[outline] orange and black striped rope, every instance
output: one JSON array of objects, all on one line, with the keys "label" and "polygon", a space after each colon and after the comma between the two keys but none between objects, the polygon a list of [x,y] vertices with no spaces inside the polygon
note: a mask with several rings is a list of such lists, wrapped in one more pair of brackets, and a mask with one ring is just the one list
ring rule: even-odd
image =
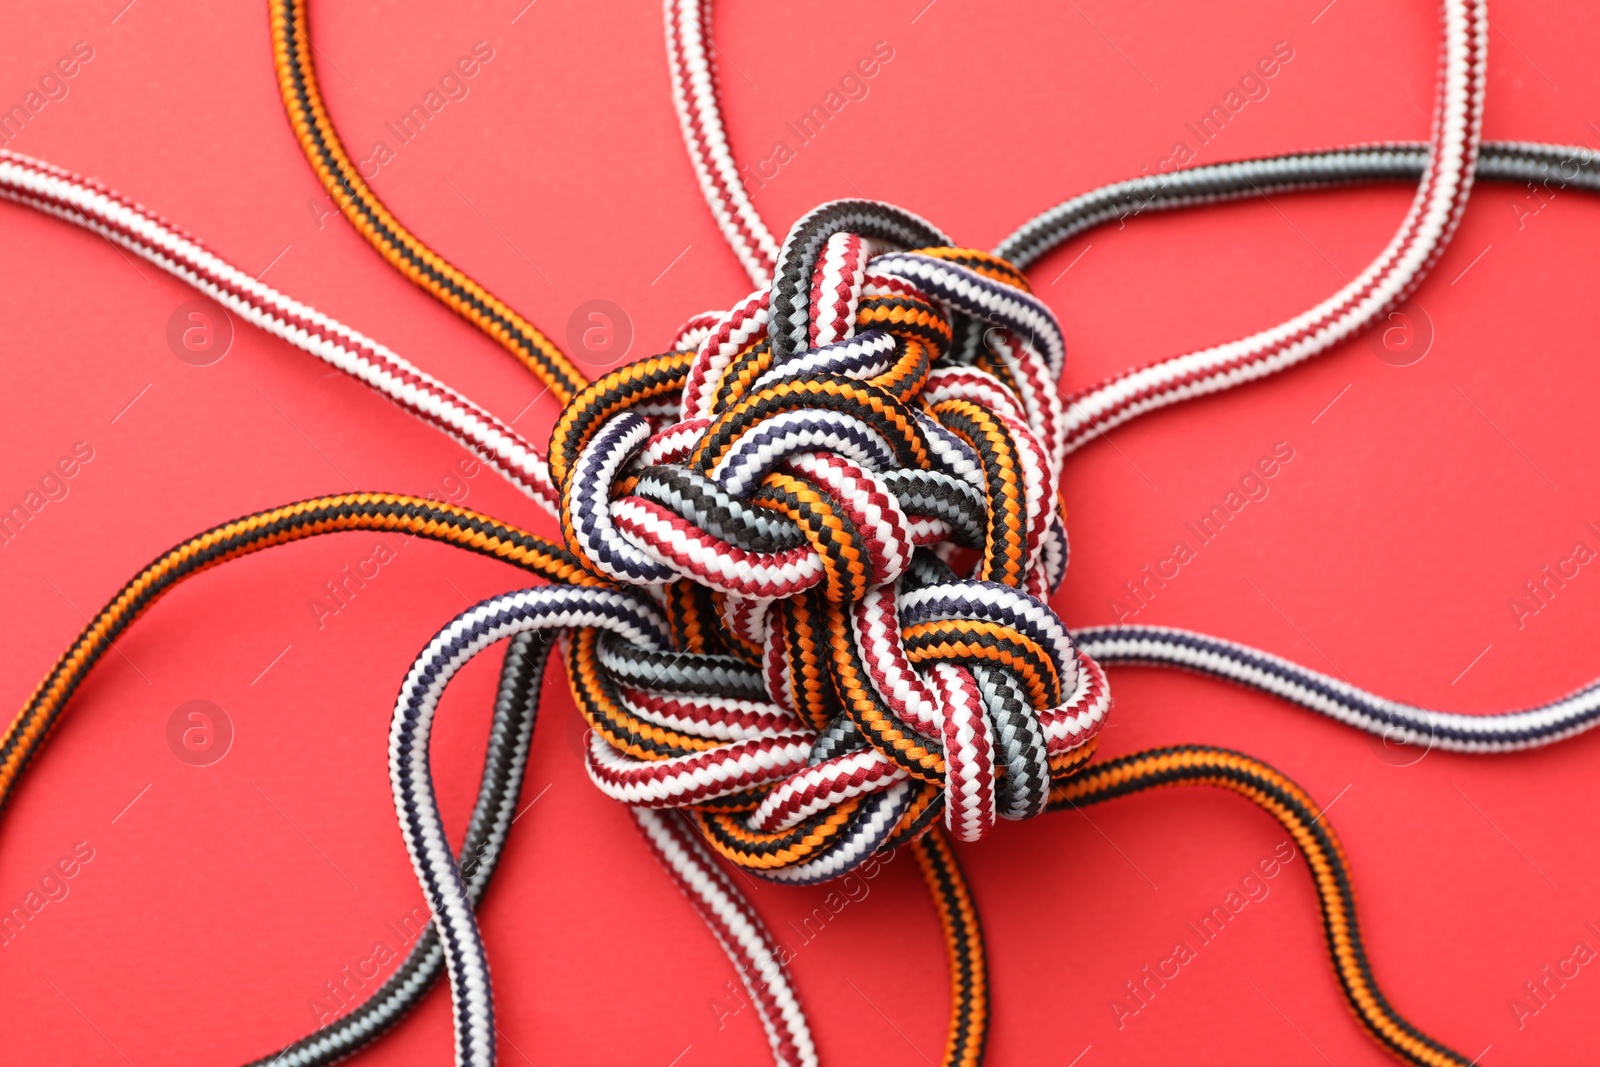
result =
[{"label": "orange and black striped rope", "polygon": [[947,834],[937,826],[916,841],[916,857],[938,913],[946,949],[951,988],[949,1032],[943,1062],[946,1067],[978,1067],[984,1060],[989,1019],[989,989],[985,946],[977,908]]},{"label": "orange and black striped rope", "polygon": [[526,319],[424,243],[396,219],[374,193],[347,152],[327,113],[313,65],[305,0],[269,0],[274,64],[284,105],[298,144],[327,192],[356,229],[395,269],[467,320],[523,362],[563,406],[587,383],[587,378],[551,340]]},{"label": "orange and black striped rope", "polygon": [[8,802],[21,776],[87,674],[134,621],[181,581],[212,567],[267,548],[324,534],[352,531],[379,531],[418,536],[505,561],[550,581],[579,585],[601,585],[562,548],[516,527],[471,510],[411,496],[375,493],[357,493],[322,497],[266,510],[215,527],[180,543],[144,568],[102,607],[50,670],[0,738],[0,809]]},{"label": "orange and black striped rope", "polygon": [[1364,948],[1350,875],[1340,842],[1317,805],[1302,788],[1269,765],[1241,753],[1207,746],[1187,745],[1144,750],[1089,766],[1073,777],[1058,781],[1051,789],[1051,808],[1079,808],[1163,786],[1207,785],[1229,790],[1245,797],[1273,816],[1288,832],[1307,859],[1317,893],[1327,944],[1341,989],[1357,1019],[1378,1043],[1404,1062],[1419,1067],[1470,1067],[1473,1061],[1421,1032],[1394,1009],[1378,986]]}]

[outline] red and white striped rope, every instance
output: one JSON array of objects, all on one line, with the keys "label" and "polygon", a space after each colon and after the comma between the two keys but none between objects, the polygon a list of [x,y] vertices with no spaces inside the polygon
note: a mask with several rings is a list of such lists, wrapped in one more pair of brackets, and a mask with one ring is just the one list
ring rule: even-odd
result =
[{"label": "red and white striped rope", "polygon": [[[1076,393],[1067,400],[1060,424],[1064,452],[1074,451],[1099,434],[1148,411],[1269,376],[1319,354],[1373,324],[1414,290],[1444,251],[1460,219],[1470,191],[1479,146],[1489,25],[1483,0],[1447,0],[1442,6],[1443,42],[1429,163],[1409,213],[1387,246],[1359,276],[1317,306],[1277,326],[1236,341],[1210,347],[1129,370]],[[706,201],[738,258],[759,282],[771,268],[771,236],[746,193],[727,143],[712,59],[711,0],[665,0],[667,44],[680,127]]]},{"label": "red and white striped rope", "polygon": [[735,966],[756,1010],[778,1067],[815,1067],[819,1060],[802,1009],[790,983],[781,952],[761,920],[680,813],[633,809],[640,828],[675,881],[692,902]]},{"label": "red and white striped rope", "polygon": [[664,12],[673,98],[683,136],[703,194],[723,234],[757,288],[763,288],[773,273],[779,244],[754,207],[742,183],[726,137],[718,95],[718,80],[710,36],[710,0],[665,0]]},{"label": "red and white striped rope", "polygon": [[1450,0],[1443,9],[1444,44],[1429,164],[1410,209],[1388,246],[1362,273],[1329,298],[1293,319],[1245,338],[1175,357],[1125,373],[1071,396],[1066,406],[1067,451],[1073,451],[1100,433],[1148,411],[1271,375],[1319,354],[1372,324],[1414,291],[1443,252],[1458,225],[1470,192],[1480,140],[1489,24],[1483,2]]},{"label": "red and white striped rope", "polygon": [[17,153],[0,149],[0,196],[95,232],[203,292],[240,317],[368,385],[411,414],[441,430],[483,458],[523,492],[554,514],[557,500],[545,462],[533,445],[495,416],[375,340],[251,277],[154,213],[94,181]]}]

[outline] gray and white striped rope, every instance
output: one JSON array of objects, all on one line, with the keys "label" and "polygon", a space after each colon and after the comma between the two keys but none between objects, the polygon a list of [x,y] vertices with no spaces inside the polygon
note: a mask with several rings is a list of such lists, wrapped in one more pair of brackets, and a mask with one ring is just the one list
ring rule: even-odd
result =
[{"label": "gray and white striped rope", "polygon": [[[1030,219],[1000,243],[993,251],[1021,269],[1027,269],[1053,250],[1099,226],[1123,222],[1138,215],[1254,198],[1280,192],[1303,191],[1368,183],[1416,181],[1422,177],[1428,161],[1429,146],[1421,141],[1350,147],[1199,166],[1110,184],[1064,201]],[[1600,192],[1600,152],[1585,147],[1524,142],[1484,141],[1475,169],[1476,179],[1503,182],[1547,182]]]}]

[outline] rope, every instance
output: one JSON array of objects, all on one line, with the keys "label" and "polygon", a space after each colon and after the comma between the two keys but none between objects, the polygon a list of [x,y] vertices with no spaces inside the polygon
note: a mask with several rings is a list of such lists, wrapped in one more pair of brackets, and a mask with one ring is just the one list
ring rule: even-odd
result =
[{"label": "rope", "polygon": [[[97,232],[199,288],[251,321],[369,384],[479,452],[531,496],[547,505],[551,496],[547,473],[536,452],[508,427],[374,341],[246,276],[146,209],[80,177],[11,152],[0,156],[0,195]],[[83,675],[104,650],[90,626],[3,737],[1,803]],[[386,986],[357,1013],[292,1047],[309,1062],[328,1062],[372,1036],[408,1010],[437,974],[437,968],[407,965],[397,986]],[[171,569],[188,574],[187,554],[197,552],[211,563],[267,544],[221,527],[181,547],[137,577],[97,620],[112,639],[164,589]],[[282,521],[278,512],[269,512],[229,525],[277,524],[286,540],[304,532],[296,520]],[[789,1026],[800,1029],[777,1037],[784,1045],[810,1047],[803,1018],[796,1013]],[[756,999],[792,995],[785,984],[776,989],[750,987]],[[742,976],[757,973],[750,959],[734,958]],[[369,528],[340,515],[332,528]],[[574,577],[566,570],[552,577]]]},{"label": "rope", "polygon": [[[354,531],[382,531],[417,536],[500,559],[560,585],[539,592],[601,599],[612,597],[562,549],[528,533],[471,510],[411,497],[382,494],[352,494],[319,498],[264,511],[215,527],[178,545],[148,565],[96,614],[43,680],[0,739],[0,810],[4,807],[76,691],[92,669],[132,623],[178,583],[205,570],[258,551],[324,534]],[[494,871],[504,842],[506,805],[514,806],[539,692],[538,677],[543,668],[542,641],[518,638],[507,651],[480,794],[460,854],[481,856],[466,882],[467,900],[477,903]],[[435,936],[420,941],[389,980],[351,1013],[257,1063],[317,1067],[337,1061],[377,1038],[415,1006],[443,970],[444,953]],[[763,966],[775,953],[756,953],[743,942],[723,942],[753,997],[795,1003],[786,973]],[[721,891],[696,904],[755,914],[702,850],[675,857],[667,864],[675,877],[697,886],[721,879]],[[782,1022],[778,1039],[800,1049],[812,1047],[803,1016],[795,1009]],[[781,1062],[815,1063],[814,1056]],[[767,935],[755,921],[756,940]]]},{"label": "rope", "polygon": [[[1108,627],[1074,632],[1081,649],[1100,662],[1180,666],[1219,676],[1274,694],[1391,740],[1461,751],[1494,752],[1550,743],[1590,727],[1600,706],[1600,680],[1568,696],[1526,711],[1467,716],[1421,709],[1372,694],[1264,652],[1205,635],[1162,627]],[[1297,154],[1197,167],[1115,183],[1069,199],[1029,220],[997,246],[994,253],[1024,270],[1060,246],[1100,226],[1148,212],[1168,211],[1278,193],[1374,182],[1397,182],[1424,178],[1429,169],[1430,145],[1423,143],[1395,143]],[[1475,179],[1522,183],[1543,182],[1600,192],[1600,152],[1582,146],[1484,141],[1475,166]],[[709,3],[668,2],[668,54],[689,56],[695,68],[710,63]],[[691,93],[674,66],[675,89],[690,111],[679,111],[691,157],[699,150],[691,141],[690,126],[722,129],[716,92]],[[1077,393],[1068,406],[1097,394],[1093,387]],[[979,335],[969,329],[955,341],[958,348]],[[738,173],[729,156],[726,173]]]},{"label": "rope", "polygon": [[704,196],[721,231],[755,286],[760,287],[770,277],[776,262],[778,244],[749,199],[730,152],[718,99],[717,71],[708,49],[711,0],[665,0],[664,13],[673,99],[683,137]]},{"label": "rope", "polygon": [[1184,668],[1265,692],[1396,743],[1420,748],[1483,754],[1508,752],[1547,745],[1593,728],[1600,719],[1600,680],[1593,681],[1564,697],[1530,709],[1491,714],[1466,715],[1422,708],[1385,698],[1264,651],[1214,637],[1166,627],[1101,627],[1073,631],[1079,649],[1103,665],[1123,663]]},{"label": "rope", "polygon": [[[511,641],[505,655],[487,743],[481,785],[456,861],[466,869],[467,891],[475,906],[480,903],[498,864],[515,813],[539,703],[543,675],[549,649],[548,642],[531,632]],[[392,1028],[407,1014],[444,971],[444,952],[434,926],[428,925],[394,973],[364,1001],[346,1015],[270,1055],[251,1062],[245,1067],[323,1067],[348,1057]]]},{"label": "rope", "polygon": [[429,743],[438,700],[453,674],[476,654],[506,637],[544,629],[602,629],[630,643],[663,652],[670,647],[665,621],[647,599],[631,593],[570,586],[548,586],[504,594],[464,611],[432,640],[409,671],[396,705],[390,733],[389,766],[397,818],[442,945],[452,993],[456,1062],[460,1067],[487,1067],[495,1062],[494,1010],[487,957],[471,900],[444,829],[429,766]]},{"label": "rope", "polygon": [[388,211],[360,174],[330,121],[310,57],[311,49],[305,0],[270,0],[270,16],[275,70],[289,123],[304,154],[326,190],[358,232],[395,269],[472,324],[519,359],[545,385],[558,403],[564,404],[588,381],[563,352],[533,325],[417,238]]},{"label": "rope", "polygon": [[101,608],[52,667],[0,738],[0,809],[8,803],[21,776],[87,674],[134,621],[181,581],[225,562],[277,545],[330,533],[350,531],[386,531],[421,537],[505,561],[552,581],[594,586],[600,583],[582,572],[564,550],[524,531],[471,510],[401,495],[359,493],[318,498],[267,510],[216,526],[179,544],[145,567]]},{"label": "rope", "polygon": [[[454,1002],[457,1062],[465,1067],[494,1063],[496,1035],[490,974],[469,885],[465,886],[443,830],[429,770],[429,740],[438,703],[452,676],[477,654],[507,636],[580,627],[569,649],[569,671],[574,677],[595,671],[594,642],[582,639],[598,630],[609,633],[636,650],[666,654],[672,645],[667,618],[640,594],[555,586],[502,595],[466,610],[439,633],[415,662],[398,697],[391,729],[390,769],[396,809],[404,837],[443,942]],[[632,810],[640,828],[732,959],[752,961],[757,975],[742,974],[778,1064],[814,1064],[818,1061],[801,1010],[789,986],[779,949],[688,822],[636,805]],[[917,841],[915,852],[934,897],[946,939],[952,978],[952,1009],[949,1063],[974,1064],[981,1060],[988,1008],[982,937],[969,891],[943,834],[934,833]]]},{"label": "rope", "polygon": [[1204,746],[1186,745],[1140,751],[1090,766],[1078,776],[1052,789],[1051,809],[1079,808],[1159,787],[1181,785],[1208,785],[1238,793],[1272,815],[1288,831],[1306,858],[1318,897],[1327,945],[1343,994],[1360,1023],[1378,1043],[1404,1062],[1422,1067],[1471,1067],[1472,1061],[1424,1034],[1398,1014],[1378,987],[1368,961],[1359,927],[1353,889],[1341,844],[1317,806],[1300,786],[1268,765],[1238,752]]},{"label": "rope", "polygon": [[[1043,597],[1061,577],[1066,555],[1056,478],[1050,357],[1062,350],[1054,320],[1013,269],[987,254],[941,246],[901,251],[844,229],[874,218],[871,232],[923,238],[931,228],[889,206],[848,201],[818,209],[789,234],[772,287],[680,336],[672,352],[617,369],[588,386],[565,408],[552,434],[549,467],[559,489],[562,532],[576,560],[609,588],[527,590],[500,595],[465,611],[440,631],[415,661],[397,699],[391,733],[391,787],[414,867],[443,932],[454,1000],[458,1063],[479,1067],[494,1058],[493,998],[482,941],[439,826],[428,782],[427,740],[444,687],[474,655],[510,634],[555,628],[567,632],[567,672],[576,703],[592,730],[586,766],[601,790],[638,810],[682,810],[712,851],[758,877],[798,885],[842,876],[880,851],[916,841],[953,961],[950,1063],[977,1063],[987,1034],[987,978],[975,906],[945,843],[925,836],[939,822],[964,841],[984,837],[1000,818],[1028,818],[1045,810],[1050,784],[1083,766],[1109,705],[1103,675],[1081,656]],[[1009,365],[937,368],[957,322],[972,314],[1008,334]],[[642,829],[670,859],[689,852],[687,832],[672,819],[640,815]],[[976,577],[964,580],[930,549],[964,539],[979,559]],[[809,1062],[809,1049],[772,1042],[779,1062]],[[772,1000],[761,1015],[788,1019],[789,1003]],[[751,931],[725,920],[724,944]],[[780,321],[800,346],[782,355]]]},{"label": "rope", "polygon": [[[1213,204],[1290,191],[1302,191],[1368,183],[1417,181],[1428,165],[1429,145],[1415,142],[1360,146],[1193,167],[1169,173],[1114,183],[1068,199],[1030,219],[998,245],[994,252],[1025,270],[1060,246],[1098,226],[1143,214]],[[1476,164],[1474,179],[1517,183],[1549,181],[1600,192],[1600,153],[1585,147],[1485,140]]]},{"label": "rope", "polygon": [[951,978],[951,1014],[946,1051],[942,1062],[953,1067],[976,1067],[983,1062],[988,1028],[988,985],[986,956],[977,907],[967,888],[955,853],[944,834],[935,830],[917,841],[916,854],[923,877],[932,889],[947,950],[947,965]]},{"label": "rope", "polygon": [[[1413,290],[1441,254],[1462,214],[1475,170],[1481,112],[1487,20],[1481,4],[1445,4],[1445,44],[1432,150],[1419,153],[1409,146],[1376,161],[1378,170],[1416,172],[1422,180],[1410,212],[1387,248],[1360,277],[1317,307],[1278,328],[1127,373],[1071,398],[1046,437],[1053,449],[1052,475],[1058,473],[1063,456],[1110,427],[1149,410],[1276,372],[1318,353],[1371,324]],[[838,235],[806,218],[797,224],[777,257],[766,252],[766,231],[742,190],[722,131],[714,72],[709,60],[709,0],[667,0],[666,23],[674,93],[684,139],[708,205],[737,256],[757,281],[768,267],[776,274],[772,294],[764,305],[749,300],[737,311],[752,322],[764,310],[770,317],[768,352],[760,355],[738,345],[758,333],[730,316],[712,327],[737,340],[702,363],[710,374],[688,374],[683,414],[704,419],[719,416],[717,395],[706,391],[706,382],[720,374],[735,399],[752,376],[769,381],[772,367],[806,346],[803,283],[823,254],[824,242]],[[1198,666],[1274,691],[1375,732],[1443,733],[1446,743],[1473,738],[1459,747],[1479,749],[1536,743],[1585,727],[1590,713],[1589,690],[1535,712],[1503,717],[1475,726],[1466,716],[1444,716],[1387,702],[1281,661],[1196,635],[1106,632],[1079,635],[1107,656]],[[1162,178],[1077,199],[1023,228],[1019,235],[1039,248],[1028,259],[1093,224],[1128,215],[1130,206],[1173,206],[1244,195],[1257,177],[1277,177],[1279,186],[1310,184],[1295,171],[1310,171],[1315,180],[1362,180],[1361,162],[1340,173],[1341,163],[1325,156],[1297,164],[1264,164],[1183,177],[1172,189]],[[1466,1063],[1465,1059],[1420,1034],[1391,1010],[1368,978],[1342,858],[1330,833],[1312,850],[1330,943],[1343,990],[1365,1026],[1384,1045],[1413,1063]],[[1214,778],[1251,796],[1285,821],[1315,825],[1301,792],[1269,769],[1239,756],[1251,769]],[[600,561],[574,540],[574,532],[589,537],[591,546],[604,549],[611,532],[589,522],[585,530],[566,518],[574,511],[557,462],[552,473],[563,492],[564,532],[576,555],[621,580],[650,580],[648,560],[622,560],[608,548]],[[899,244],[945,243],[913,218],[878,220],[851,204],[849,221],[866,236]],[[1573,160],[1532,146],[1505,146],[1486,168],[1492,176],[1518,179]],[[994,344],[982,320],[957,321],[952,314],[956,362],[995,359],[1010,367],[1010,350]],[[935,766],[910,730],[861,731],[881,753],[887,740],[905,771]],[[1083,779],[1064,778],[1051,789],[1057,803],[1078,795],[1093,803],[1098,784],[1141,758],[1130,757],[1092,769]],[[658,530],[651,554],[693,580],[713,585],[724,569],[683,553],[670,555]],[[860,298],[861,285],[818,271],[812,287],[846,306]],[[873,450],[834,427],[829,434],[809,425],[797,428],[835,448],[854,446],[851,459]],[[1056,334],[1007,324],[1013,337],[1020,335],[1054,356]],[[705,530],[724,514],[680,506],[677,513]],[[1138,768],[1128,789],[1141,788],[1140,774],[1153,773],[1152,783],[1174,777],[1159,757],[1153,769]],[[736,491],[749,483],[724,453],[713,458],[736,476],[723,486]],[[890,648],[872,648],[869,662],[894,664]],[[1173,750],[1178,762],[1204,760],[1204,750]],[[836,674],[835,685],[848,705],[848,686],[861,679]],[[624,528],[642,548],[648,532],[637,524]],[[1238,786],[1252,775],[1274,794]],[[831,331],[810,330],[809,341],[835,340]],[[704,466],[705,443],[690,458],[691,466]],[[881,423],[873,427],[893,447],[897,443]],[[980,574],[990,577],[992,556],[983,556]],[[836,254],[846,264],[857,250],[842,247]],[[838,582],[826,584],[828,600],[837,599]],[[830,634],[835,649],[849,636],[835,631]],[[620,436],[609,443],[617,450],[630,447]],[[740,358],[752,366],[748,373],[736,374]],[[1049,370],[1059,375],[1060,359],[1049,359]],[[997,500],[991,492],[986,499],[992,514]],[[1301,826],[1296,837],[1315,836]],[[945,785],[957,776],[949,766]],[[849,354],[858,363],[865,353]]]},{"label": "rope", "polygon": [[763,1027],[776,1065],[813,1064],[818,1062],[803,1010],[793,993],[778,946],[759,917],[703,843],[703,839],[684,820],[650,809],[634,807],[631,811],[641,832],[682,892],[688,897],[727,955],[741,965],[740,976]]},{"label": "rope", "polygon": [[[538,331],[515,315],[402,227],[359,179],[319,98],[304,3],[273,2],[272,9],[275,65],[292,127],[307,158],[332,195],[339,197],[347,216],[388,261],[436,297],[503,342],[522,339],[522,345],[507,344],[565,402],[583,380],[567,378],[561,391],[553,366],[578,374]],[[755,922],[755,929],[770,942],[761,924],[731,885],[718,896],[705,872],[720,873],[708,862],[685,873],[676,857],[658,848],[658,857],[682,886],[694,888],[690,897],[743,976],[754,976],[750,958],[738,954],[743,941],[729,936],[723,917],[730,907],[743,908]],[[780,1061],[792,1055],[807,1063],[815,1059],[798,1004],[786,1013],[761,1012],[761,1019]],[[766,976],[776,983],[770,987],[745,979],[748,988],[758,1006],[777,999],[795,1003],[782,972]],[[529,336],[554,358],[528,361]],[[501,314],[489,320],[478,313],[489,303]],[[494,327],[514,319],[510,334]],[[646,832],[647,840],[659,845],[658,836]],[[766,958],[771,958],[770,943],[765,945]]]},{"label": "rope", "polygon": [[95,182],[38,160],[0,149],[0,196],[94,232],[201,291],[242,318],[366,384],[409,413],[449,435],[486,461],[520,490],[547,509],[554,510],[554,493],[545,464],[535,449],[510,426],[378,342],[255,279],[225,261],[154,213]]}]

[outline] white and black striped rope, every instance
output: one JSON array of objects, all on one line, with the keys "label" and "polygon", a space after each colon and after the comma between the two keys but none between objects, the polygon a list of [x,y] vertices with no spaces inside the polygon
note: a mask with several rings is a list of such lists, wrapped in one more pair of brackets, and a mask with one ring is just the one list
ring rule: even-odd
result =
[{"label": "white and black striped rope", "polygon": [[1532,708],[1491,714],[1462,714],[1432,710],[1382,697],[1342,680],[1293,663],[1277,655],[1218,638],[1173,628],[1116,626],[1073,630],[1079,649],[1103,664],[1132,664],[1176,667],[1227,680],[1283,699],[1399,745],[1468,753],[1499,753],[1543,746],[1586,731],[1600,722],[1600,679],[1559,699]]},{"label": "white and black striped rope", "polygon": [[[516,809],[537,714],[550,643],[541,635],[529,632],[514,637],[506,648],[485,753],[480,788],[457,856],[473,906],[480,903],[499,864]],[[429,924],[397,969],[361,1004],[311,1034],[245,1067],[326,1067],[357,1052],[393,1027],[417,1005],[445,971],[444,951],[435,928]]]},{"label": "white and black striped rope", "polygon": [[[475,869],[466,883],[443,831],[429,765],[429,740],[439,700],[454,675],[477,654],[501,639],[542,631],[565,633],[581,628],[599,628],[613,637],[617,645],[644,653],[630,662],[648,662],[647,656],[672,657],[669,629],[653,603],[635,594],[595,587],[549,586],[504,594],[467,609],[437,634],[415,661],[397,698],[390,736],[390,775],[401,831],[441,939],[453,997],[457,1063],[463,1067],[486,1067],[494,1062],[495,1035],[491,986],[487,958],[473,908],[473,891],[483,877]],[[809,1033],[775,949],[750,908],[704,850],[660,833],[663,823],[642,808],[634,813],[663,863],[689,895],[747,983],[775,1052],[784,1050],[780,1063],[802,1065],[816,1063]],[[674,670],[670,659],[656,660],[668,688],[675,682],[702,685],[717,679],[717,664],[695,664],[692,657],[677,655],[686,665]]]}]

